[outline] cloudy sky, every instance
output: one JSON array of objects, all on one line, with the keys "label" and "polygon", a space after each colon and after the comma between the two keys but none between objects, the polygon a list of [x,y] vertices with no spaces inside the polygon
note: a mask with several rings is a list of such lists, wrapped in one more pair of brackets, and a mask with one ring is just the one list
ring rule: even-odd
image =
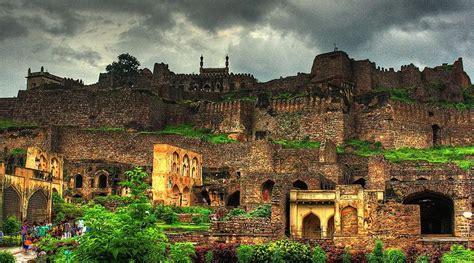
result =
[{"label": "cloudy sky", "polygon": [[384,67],[393,67],[397,69],[404,64],[413,63],[421,68],[453,61],[459,57],[463,57],[465,70],[474,77],[474,1],[439,0],[433,1],[362,1],[242,0],[238,1],[184,0],[141,1],[137,0],[0,0],[0,97],[16,96],[19,89],[24,89],[26,84],[25,76],[29,67],[34,71],[38,71],[42,65],[50,72],[57,75],[83,79],[86,84],[95,83],[100,72],[121,53],[130,53],[138,58],[144,67],[152,68],[154,62],[166,62],[174,72],[187,73],[198,72],[200,55],[204,54],[204,65],[210,67],[224,66],[224,56],[229,53],[231,71],[251,73],[262,82],[282,76],[294,75],[298,72],[309,72],[315,55],[333,50],[333,42],[355,59],[369,59]]}]

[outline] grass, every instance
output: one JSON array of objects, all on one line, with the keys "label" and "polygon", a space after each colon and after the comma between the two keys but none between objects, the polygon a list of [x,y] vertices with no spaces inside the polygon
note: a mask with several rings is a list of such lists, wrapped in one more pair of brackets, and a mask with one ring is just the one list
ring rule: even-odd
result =
[{"label": "grass", "polygon": [[356,139],[354,139],[345,143],[345,145],[337,148],[338,153],[343,153],[345,147],[350,146],[355,148],[354,153],[360,156],[366,157],[376,155],[384,155],[385,158],[391,162],[396,163],[403,161],[425,161],[429,163],[437,163],[441,164],[454,163],[461,168],[467,170],[474,166],[474,161],[464,158],[467,156],[474,156],[474,146],[453,147],[449,146],[443,146],[425,149],[403,148],[392,150],[384,150],[379,142],[373,143]]},{"label": "grass", "polygon": [[397,101],[404,102],[402,103],[412,104],[417,102],[413,99],[412,99],[408,91],[408,89],[404,88],[389,88],[379,87],[374,90],[376,92],[385,92],[389,94],[390,95],[390,99]]},{"label": "grass", "polygon": [[171,224],[167,224],[163,222],[159,222],[158,224],[157,222],[157,228],[163,231],[187,232],[201,232],[209,230],[210,223],[192,224],[179,223]]},{"label": "grass", "polygon": [[122,132],[126,130],[124,128],[114,127],[100,127],[98,128],[84,128],[83,131],[94,132]]},{"label": "grass", "polygon": [[142,132],[139,134],[148,134],[171,135],[178,135],[191,138],[196,138],[216,144],[223,144],[235,142],[235,140],[231,139],[225,134],[214,134],[211,129],[202,129],[196,128],[189,124],[181,124],[183,125],[172,126],[168,126],[163,129],[164,130],[152,132]]},{"label": "grass", "polygon": [[26,123],[16,121],[7,119],[0,119],[0,131],[11,131],[25,129],[33,128],[37,128],[38,127],[36,124]]},{"label": "grass", "polygon": [[315,149],[320,147],[321,143],[317,141],[311,141],[308,139],[304,139],[302,140],[271,140],[271,143],[281,145],[285,149]]}]

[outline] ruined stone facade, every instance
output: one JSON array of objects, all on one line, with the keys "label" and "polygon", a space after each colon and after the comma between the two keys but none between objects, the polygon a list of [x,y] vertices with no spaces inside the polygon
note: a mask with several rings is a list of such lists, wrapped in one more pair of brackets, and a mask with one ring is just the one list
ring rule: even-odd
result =
[{"label": "ruined stone facade", "polygon": [[[4,166],[22,167],[20,163],[7,156],[12,149],[35,146],[64,157],[64,192],[66,197],[90,199],[97,195],[128,194],[118,184],[125,170],[137,165],[142,166],[152,175],[153,199],[157,203],[252,209],[262,204],[271,204],[272,218],[263,223],[233,222],[228,224],[243,225],[241,236],[225,238],[229,225],[212,226],[220,235],[208,235],[209,240],[247,240],[259,235],[263,241],[286,235],[294,238],[329,239],[339,245],[360,243],[369,244],[378,237],[397,246],[416,241],[423,235],[443,235],[459,241],[467,239],[473,224],[461,214],[473,209],[473,186],[472,169],[464,170],[453,164],[431,164],[420,161],[391,163],[378,156],[369,158],[358,156],[347,151],[341,154],[336,149],[353,138],[380,143],[386,150],[405,147],[426,148],[439,145],[462,146],[472,145],[474,138],[474,110],[443,109],[437,104],[424,103],[427,95],[453,102],[461,102],[463,91],[473,88],[460,59],[453,64],[419,70],[414,65],[403,66],[399,71],[381,69],[368,60],[356,61],[340,50],[316,56],[311,72],[261,83],[250,75],[232,73],[227,62],[224,68],[200,68],[199,74],[175,74],[163,63],[155,64],[153,71],[144,68],[133,78],[125,79],[106,73],[101,74],[97,83],[91,85],[55,83],[31,87],[18,93],[18,98],[0,98],[0,118],[35,124],[38,126],[0,131],[0,147],[5,149]],[[214,144],[208,141],[183,136],[155,133],[166,125],[188,124],[217,133],[224,133],[238,142],[226,144]],[[271,142],[277,140],[304,140],[321,142],[321,147],[312,149],[287,149]],[[391,98],[385,89],[405,87],[412,93],[414,103],[408,104]],[[254,229],[264,225],[273,229],[263,233]],[[430,88],[435,84],[444,87],[436,92]],[[404,218],[404,224],[396,223],[398,218]],[[193,166],[196,170],[195,177],[191,176]],[[179,156],[173,159],[175,150]],[[196,157],[196,166],[191,162]],[[183,159],[187,154],[189,162]]]}]

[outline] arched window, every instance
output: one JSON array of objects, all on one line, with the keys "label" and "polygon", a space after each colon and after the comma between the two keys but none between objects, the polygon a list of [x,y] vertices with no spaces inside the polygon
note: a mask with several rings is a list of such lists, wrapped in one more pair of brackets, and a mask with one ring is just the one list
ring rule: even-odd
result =
[{"label": "arched window", "polygon": [[359,178],[359,179],[353,182],[353,184],[358,184],[362,186],[362,188],[365,188],[366,184],[366,180],[362,178]]},{"label": "arched window", "polygon": [[10,215],[15,217],[19,220],[21,220],[21,210],[20,193],[12,186],[10,186],[4,189],[3,198],[3,219],[7,219]]},{"label": "arched window", "polygon": [[198,162],[197,158],[193,158],[192,160],[192,164],[191,177],[194,178],[198,177],[198,173],[197,175],[198,169]]},{"label": "arched window", "polygon": [[240,191],[237,191],[233,193],[228,197],[227,204],[227,206],[232,207],[238,207],[240,204]]},{"label": "arched window", "polygon": [[46,196],[42,190],[38,190],[31,196],[28,202],[27,213],[27,221],[33,224],[35,223],[43,223],[47,222],[48,218],[47,207],[47,200]]},{"label": "arched window", "polygon": [[296,180],[298,181],[293,182],[292,187],[300,190],[308,190],[308,187],[306,183],[300,180]]},{"label": "arched window", "polygon": [[319,239],[321,236],[321,223],[319,217],[312,213],[309,213],[303,220],[303,238],[308,239]]},{"label": "arched window", "polygon": [[441,129],[438,125],[434,124],[436,125],[432,125],[432,140],[433,146],[436,146],[441,145]]},{"label": "arched window", "polygon": [[406,198],[403,203],[406,204],[416,204],[420,206],[421,232],[423,234],[453,234],[454,218],[454,207],[452,199],[441,194],[426,191],[414,194]]},{"label": "arched window", "polygon": [[327,237],[332,238],[334,236],[335,228],[334,220],[334,216],[333,216],[329,218],[327,225],[327,234],[326,232]]},{"label": "arched window", "polygon": [[172,189],[174,201],[173,200],[174,205],[179,206],[181,206],[182,202],[182,195],[180,191],[178,186],[176,185],[174,185]]},{"label": "arched window", "polygon": [[353,207],[349,206],[348,206],[341,210],[341,232],[346,235],[350,235],[357,234],[358,232],[358,220],[357,209]]},{"label": "arched window", "polygon": [[46,171],[47,171],[47,161],[45,156],[43,155],[41,155],[40,158],[39,170]]},{"label": "arched window", "polygon": [[427,179],[423,177],[421,177],[416,180],[417,181],[427,181]]},{"label": "arched window", "polygon": [[99,177],[98,187],[102,189],[107,188],[107,176],[104,174],[100,174]]},{"label": "arched window", "polygon": [[75,177],[74,182],[75,180],[75,188],[82,188],[83,186],[83,179],[82,175],[78,174]]},{"label": "arched window", "polygon": [[180,174],[179,173],[179,156],[177,152],[175,152],[173,153],[172,166],[172,172]]},{"label": "arched window", "polygon": [[275,184],[272,180],[266,180],[261,186],[261,198],[263,202],[270,202],[272,198],[272,194],[273,188]]},{"label": "arched window", "polygon": [[181,205],[184,206],[189,206],[191,201],[191,197],[189,188],[187,187],[186,186],[183,190],[182,198],[182,202]]},{"label": "arched window", "polygon": [[190,163],[188,155],[184,155],[183,162],[182,176],[189,177],[190,175]]},{"label": "arched window", "polygon": [[52,158],[51,161],[51,172],[53,177],[59,179],[60,173],[60,166],[59,162],[56,158]]}]

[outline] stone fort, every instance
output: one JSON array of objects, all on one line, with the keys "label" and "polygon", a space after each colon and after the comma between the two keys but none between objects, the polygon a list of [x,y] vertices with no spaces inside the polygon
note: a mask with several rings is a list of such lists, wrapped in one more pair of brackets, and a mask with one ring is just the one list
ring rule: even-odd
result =
[{"label": "stone fort", "polygon": [[[79,198],[89,200],[99,195],[128,194],[118,183],[123,177],[123,172],[134,166],[142,166],[150,173],[153,202],[178,205],[203,205],[221,209],[239,207],[250,210],[262,204],[271,204],[272,216],[268,221],[258,220],[251,222],[219,222],[212,225],[210,236],[201,236],[199,240],[218,241],[267,240],[287,236],[297,239],[328,240],[337,245],[366,245],[379,238],[395,246],[425,241],[424,237],[436,237],[440,240],[465,242],[473,236],[473,223],[462,215],[474,209],[472,168],[462,169],[453,163],[437,164],[420,161],[391,162],[379,155],[366,157],[355,154],[344,142],[355,139],[381,144],[384,149],[415,148],[430,148],[436,146],[471,146],[474,139],[474,110],[444,108],[432,101],[463,103],[464,93],[473,89],[469,76],[464,72],[462,59],[422,71],[412,64],[404,66],[399,70],[381,68],[369,60],[353,60],[343,51],[335,51],[315,56],[310,72],[259,83],[251,74],[230,72],[228,56],[223,68],[206,68],[201,55],[199,74],[181,74],[171,71],[166,63],[155,63],[153,70],[142,68],[136,75],[125,78],[109,73],[101,73],[97,83],[86,85],[81,81],[57,76],[44,71],[28,72],[26,89],[13,98],[0,98],[0,118],[28,125],[0,130],[0,136],[2,188],[2,216],[13,215],[23,219],[48,220],[52,191],[58,191],[68,200]],[[225,144],[217,144],[204,140],[173,134],[158,133],[164,128],[184,124],[226,135],[236,141]],[[319,141],[320,147],[301,149],[284,148],[274,141]],[[390,90],[405,89],[414,101],[409,102],[394,99]],[[12,154],[13,149],[29,149],[23,154]],[[46,213],[31,212],[43,207]]]}]

